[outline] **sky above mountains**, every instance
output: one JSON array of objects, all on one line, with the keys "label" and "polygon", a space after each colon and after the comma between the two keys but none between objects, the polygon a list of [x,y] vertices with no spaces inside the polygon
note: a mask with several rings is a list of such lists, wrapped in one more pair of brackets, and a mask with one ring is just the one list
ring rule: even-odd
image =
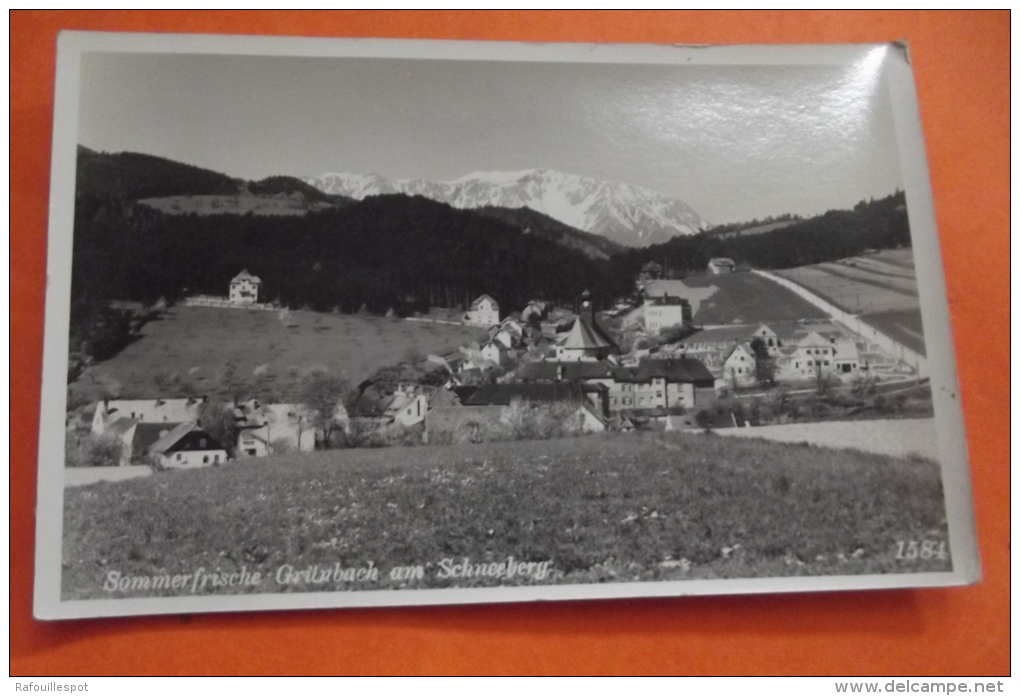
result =
[{"label": "sky above mountains", "polygon": [[860,60],[849,66],[706,66],[244,56],[90,53],[82,58],[79,143],[97,150],[145,152],[252,180],[279,174],[306,176],[341,171],[446,181],[479,171],[544,168],[637,185],[686,201],[707,220],[720,223],[787,213],[808,215],[851,206],[863,198],[885,196],[901,186],[889,96],[881,78],[883,49],[862,50]]}]

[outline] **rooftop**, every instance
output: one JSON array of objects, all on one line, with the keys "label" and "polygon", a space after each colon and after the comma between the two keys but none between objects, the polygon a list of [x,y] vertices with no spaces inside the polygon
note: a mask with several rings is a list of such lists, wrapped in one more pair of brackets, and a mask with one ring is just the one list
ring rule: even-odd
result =
[{"label": "rooftop", "polygon": [[584,315],[579,315],[575,321],[569,332],[561,345],[565,348],[572,349],[592,350],[608,348],[615,348],[616,344],[608,334],[594,319],[590,319]]},{"label": "rooftop", "polygon": [[255,284],[259,284],[262,282],[260,278],[250,273],[246,269],[233,278],[231,282],[240,282],[246,280]]},{"label": "rooftop", "polygon": [[179,424],[161,437],[149,447],[149,451],[158,454],[162,454],[179,442],[183,437],[194,430],[198,429],[197,423],[191,421],[186,421]]},{"label": "rooftop", "polygon": [[515,373],[518,379],[530,381],[546,381],[607,378],[611,377],[610,366],[603,362],[595,361],[576,361],[569,362],[538,361],[523,364]]},{"label": "rooftop", "polygon": [[670,382],[679,383],[692,383],[696,385],[713,386],[715,378],[703,363],[693,358],[651,358],[642,360],[637,366],[614,368],[613,373],[614,379],[619,382],[647,383],[654,378],[663,378]]},{"label": "rooftop", "polygon": [[472,309],[476,308],[481,303],[486,300],[488,300],[494,308],[498,308],[498,302],[488,294],[482,294],[472,302],[471,307]]},{"label": "rooftop", "polygon": [[465,406],[500,405],[509,405],[513,399],[547,403],[568,401],[582,403],[586,401],[583,389],[574,382],[553,382],[551,383],[520,383],[488,384],[480,386],[467,400],[463,401]]}]

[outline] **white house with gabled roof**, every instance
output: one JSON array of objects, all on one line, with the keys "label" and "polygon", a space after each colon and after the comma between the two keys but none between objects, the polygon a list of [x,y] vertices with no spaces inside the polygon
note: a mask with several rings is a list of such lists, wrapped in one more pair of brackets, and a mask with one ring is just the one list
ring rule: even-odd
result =
[{"label": "white house with gabled roof", "polygon": [[735,384],[741,384],[753,382],[756,377],[756,363],[754,353],[748,344],[738,342],[725,357],[723,363],[724,378]]},{"label": "white house with gabled roof", "polygon": [[157,458],[161,466],[168,469],[178,469],[199,468],[218,465],[227,461],[227,453],[224,447],[194,422],[182,422],[151,445],[148,450],[151,455]]},{"label": "white house with gabled roof", "polygon": [[468,312],[464,315],[463,322],[467,324],[489,327],[500,324],[499,313],[499,305],[497,301],[487,294],[483,294],[476,299],[472,303]]},{"label": "white house with gabled roof", "polygon": [[259,290],[262,283],[261,279],[250,273],[245,269],[231,280],[230,285],[229,299],[231,303],[239,305],[249,305],[258,303]]}]

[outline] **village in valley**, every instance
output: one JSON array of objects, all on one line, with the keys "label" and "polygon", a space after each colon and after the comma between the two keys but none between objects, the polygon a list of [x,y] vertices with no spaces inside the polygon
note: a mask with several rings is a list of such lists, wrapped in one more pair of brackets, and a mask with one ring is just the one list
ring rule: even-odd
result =
[{"label": "village in valley", "polygon": [[[651,430],[697,432],[806,421],[838,420],[868,409],[867,397],[913,388],[926,376],[923,355],[909,359],[862,335],[828,315],[829,302],[803,289],[801,294],[814,310],[808,316],[756,322],[753,317],[714,325],[697,321],[699,307],[729,282],[754,273],[725,258],[712,258],[697,281],[673,277],[657,262],[646,262],[634,280],[634,292],[598,312],[586,292],[569,308],[536,297],[521,308],[507,308],[484,292],[466,306],[387,319],[443,327],[476,328],[478,338],[439,355],[410,349],[400,365],[392,365],[353,385],[321,370],[305,376],[306,402],[283,402],[240,390],[222,400],[190,390],[185,398],[170,384],[166,393],[131,394],[133,398],[103,397],[70,422],[89,441],[106,443],[104,465],[126,467],[135,472],[202,468],[273,455],[358,447],[461,444]],[[226,296],[192,295],[180,300],[181,309],[222,312],[267,312],[285,322],[292,310],[264,301],[268,291],[259,277],[245,270],[229,280]],[[831,407],[840,400],[821,396],[841,394],[851,399],[844,409]],[[879,406],[893,414],[896,401],[878,396]],[[97,466],[96,454],[87,462],[68,462],[69,466]],[[765,279],[780,297],[790,292]]]}]

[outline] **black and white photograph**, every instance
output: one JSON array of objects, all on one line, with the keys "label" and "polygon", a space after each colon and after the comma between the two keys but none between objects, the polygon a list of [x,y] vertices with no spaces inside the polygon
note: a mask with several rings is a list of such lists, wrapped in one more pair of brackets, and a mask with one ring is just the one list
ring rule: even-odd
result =
[{"label": "black and white photograph", "polygon": [[966,584],[979,578],[965,443],[939,248],[909,59],[902,45],[690,47],[71,34],[60,37],[55,117],[36,569],[36,616],[44,618],[211,611],[833,590]]}]

